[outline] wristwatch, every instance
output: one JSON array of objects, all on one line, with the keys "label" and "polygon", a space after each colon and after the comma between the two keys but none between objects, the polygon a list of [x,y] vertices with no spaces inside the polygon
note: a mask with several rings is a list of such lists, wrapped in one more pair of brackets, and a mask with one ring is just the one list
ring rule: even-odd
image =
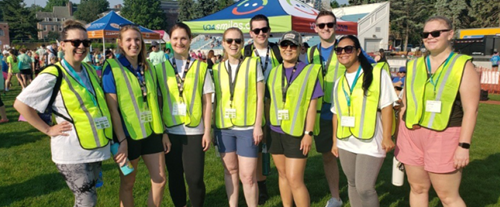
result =
[{"label": "wristwatch", "polygon": [[470,144],[469,143],[461,142],[457,145],[465,149],[469,149],[470,148]]},{"label": "wristwatch", "polygon": [[304,131],[304,135],[314,136],[313,135],[313,131]]}]

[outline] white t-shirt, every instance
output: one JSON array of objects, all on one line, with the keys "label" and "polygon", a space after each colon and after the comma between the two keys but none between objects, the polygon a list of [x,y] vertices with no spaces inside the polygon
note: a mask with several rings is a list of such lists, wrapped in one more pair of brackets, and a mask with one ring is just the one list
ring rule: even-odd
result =
[{"label": "white t-shirt", "polygon": [[[230,64],[229,61],[227,59],[224,64],[225,64],[226,69],[228,69],[230,65],[232,69],[231,72],[232,81],[234,81],[236,76],[236,69],[238,66],[238,64]],[[259,64],[257,64],[257,82],[263,82],[264,80],[264,75],[262,72],[261,65]],[[234,126],[227,129],[238,130],[247,130],[255,128],[252,126],[244,127],[240,127]]]},{"label": "white t-shirt", "polygon": [[[167,127],[167,131],[172,134],[183,135],[200,135],[204,134],[204,123],[203,118],[200,123],[197,127],[188,127],[184,125],[182,125],[171,127]],[[203,94],[210,94],[215,92],[213,80],[212,79],[209,72],[207,71],[204,84],[203,90]],[[175,59],[178,74],[182,77],[183,75],[185,66],[187,62],[187,60],[185,60]],[[189,68],[193,64],[194,60],[191,60],[190,63]],[[174,61],[172,57],[171,62]]]},{"label": "white t-shirt", "polygon": [[[92,150],[87,150],[82,148],[76,134],[75,127],[70,123],[72,126],[72,130],[67,132],[70,136],[57,136],[51,137],[51,150],[53,162],[60,164],[74,164],[96,162],[105,160],[111,158],[109,144],[105,147]],[[43,112],[47,106],[56,82],[56,77],[50,74],[42,73],[37,76],[30,85],[29,85],[21,92],[17,98],[17,100],[22,102],[39,112]],[[69,117],[68,113],[66,109],[60,91],[57,95],[52,107],[53,111],[59,113],[64,116]],[[66,121],[62,118],[56,115],[56,122],[59,123]]]},{"label": "white t-shirt", "polygon": [[[258,64],[260,68],[266,66],[266,57],[267,51],[268,49],[255,49],[257,53],[256,52],[256,56],[258,52],[258,57],[260,57],[260,64]],[[272,50],[269,46],[269,55],[267,62],[267,66],[265,69],[265,73],[268,74],[269,74],[269,72],[272,68],[273,67],[272,62],[272,57],[271,52],[272,54]]]},{"label": "white t-shirt", "polygon": [[[381,117],[381,113],[377,112],[376,128],[374,137],[369,140],[364,140],[358,139],[353,136],[346,139],[337,139],[337,148],[345,150],[354,153],[367,155],[375,157],[386,157],[386,152],[382,148],[383,131],[382,126]],[[386,71],[382,70],[380,98],[379,101],[378,109],[384,108],[388,106],[391,107],[394,102],[398,100],[398,96],[396,94],[392,84],[392,80]],[[356,73],[346,73],[346,78],[350,87],[355,77]],[[332,104],[331,111],[336,115],[336,110]],[[337,86],[340,79],[335,82],[335,87]],[[360,84],[361,82],[356,83]]]}]

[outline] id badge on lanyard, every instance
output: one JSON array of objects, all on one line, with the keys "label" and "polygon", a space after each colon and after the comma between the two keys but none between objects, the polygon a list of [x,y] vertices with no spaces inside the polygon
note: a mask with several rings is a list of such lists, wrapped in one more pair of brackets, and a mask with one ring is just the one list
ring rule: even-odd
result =
[{"label": "id badge on lanyard", "polygon": [[236,109],[232,108],[226,108],[225,111],[225,118],[235,119],[236,117]]},{"label": "id badge on lanyard", "polygon": [[102,117],[94,118],[94,122],[96,127],[98,130],[105,129],[110,127],[110,123],[107,117],[103,116],[105,117]]},{"label": "id badge on lanyard", "polygon": [[355,117],[353,116],[342,116],[341,119],[341,126],[344,127],[355,127]]},{"label": "id badge on lanyard", "polygon": [[140,119],[141,123],[147,123],[152,122],[152,115],[151,111],[147,110],[146,111],[142,111],[140,114]]},{"label": "id badge on lanyard", "polygon": [[289,120],[289,111],[286,109],[281,109],[283,110],[278,110],[278,120]]},{"label": "id badge on lanyard", "polygon": [[441,101],[427,100],[426,103],[426,112],[437,113],[441,113],[442,102]]},{"label": "id badge on lanyard", "polygon": [[173,112],[172,110],[173,115],[177,115],[184,116],[186,115],[187,108],[185,103],[174,103],[173,108]]}]

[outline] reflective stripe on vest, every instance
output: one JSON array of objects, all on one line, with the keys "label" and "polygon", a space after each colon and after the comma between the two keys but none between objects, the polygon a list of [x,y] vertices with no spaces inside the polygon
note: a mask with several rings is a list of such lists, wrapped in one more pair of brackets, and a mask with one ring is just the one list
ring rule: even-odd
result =
[{"label": "reflective stripe on vest", "polygon": [[[373,80],[367,92],[367,96],[364,95],[363,87],[362,89],[364,73],[359,77],[358,82],[354,87],[352,94],[350,97],[351,107],[348,107],[346,98],[342,87],[349,88],[345,75],[340,77],[337,84],[334,88],[335,93],[334,98],[335,102],[334,106],[337,113],[337,139],[344,139],[353,136],[359,139],[371,139],[375,135],[376,127],[376,120],[380,96],[381,78],[383,64],[377,64],[373,69]],[[354,116],[355,120],[354,127],[347,127],[341,126],[341,121],[343,116]]]},{"label": "reflective stripe on vest", "polygon": [[[137,140],[144,139],[151,135],[152,132],[159,134],[163,133],[163,125],[157,99],[157,87],[155,75],[152,70],[154,70],[148,60],[149,68],[145,73],[144,76],[146,84],[147,94],[147,103],[144,103],[143,96],[139,83],[135,75],[122,65],[118,59],[108,59],[107,61],[111,68],[115,81],[117,93],[118,103],[123,120],[129,134],[132,139]],[[142,111],[143,112],[147,110],[151,111],[152,118],[152,122],[141,123],[140,119]]]},{"label": "reflective stripe on vest", "polygon": [[[232,126],[243,127],[254,126],[256,118],[257,112],[257,66],[259,59],[247,57],[243,61],[235,78],[236,82],[233,102],[230,101],[230,80],[232,76],[226,68],[225,62],[220,63],[214,67],[214,82],[216,91],[215,118],[215,126],[220,129],[234,127]],[[230,108],[236,109],[236,118],[225,118],[225,110]]]},{"label": "reflective stripe on vest", "polygon": [[[414,125],[419,125],[431,129],[439,131],[445,130],[448,125],[453,105],[458,93],[466,63],[471,57],[464,55],[455,54],[451,56],[451,60],[446,68],[444,68],[444,64],[439,67],[435,73],[442,73],[442,77],[437,80],[436,87],[436,91],[434,91],[434,86],[429,82],[427,66],[425,64],[425,57],[423,57],[413,60],[408,63],[407,78],[410,82],[406,87],[407,99],[407,106],[405,118],[405,123],[407,128],[413,128]],[[441,101],[441,113],[426,112],[425,105],[428,100]]]},{"label": "reflective stripe on vest", "polygon": [[[156,71],[157,77],[161,77],[163,79],[158,79],[158,83],[162,94],[163,104],[162,118],[168,128],[184,124],[189,127],[196,127],[200,124],[202,115],[202,102],[203,88],[207,70],[207,65],[201,61],[195,60],[191,65],[185,77],[185,80],[182,99],[180,99],[175,70],[169,61],[156,65]],[[187,105],[186,111],[186,115],[173,115],[174,104],[178,103],[183,103]]]},{"label": "reflective stripe on vest", "polygon": [[[322,100],[327,103],[333,103],[333,99],[332,94],[334,84],[337,79],[344,73],[346,69],[343,65],[338,62],[337,57],[334,50],[332,49],[331,59],[326,72],[326,76],[325,74],[323,78],[323,73],[321,73],[321,77],[320,82],[324,92],[324,96]],[[317,48],[317,45],[312,47],[308,51],[308,60],[313,60],[308,63],[321,64],[321,59],[319,51],[320,48]],[[312,58],[311,55],[311,50],[312,51]]]},{"label": "reflective stripe on vest", "polygon": [[[75,128],[76,134],[79,140],[81,147],[88,150],[105,147],[112,138],[113,132],[110,113],[107,106],[102,88],[100,87],[98,79],[94,71],[87,64],[83,63],[82,64],[87,73],[95,94],[95,96],[93,95],[73,77],[66,71],[68,70],[59,63],[55,63],[60,67],[63,74],[58,74],[56,67],[48,67],[40,73],[48,73],[56,76],[61,75],[63,80],[61,83],[60,92],[66,109]],[[109,123],[109,127],[104,129],[97,129],[94,118],[107,117]],[[91,96],[94,96],[97,106],[95,105]]]},{"label": "reflective stripe on vest", "polygon": [[[316,64],[309,64],[300,72],[290,85],[287,92],[287,98],[286,103],[283,103],[282,90],[282,66],[280,65],[272,69],[269,75],[269,81],[267,83],[271,97],[270,118],[271,125],[276,126],[281,126],[281,129],[287,134],[294,136],[302,136],[305,128],[305,124],[310,101],[314,90],[317,79],[321,70],[321,66]],[[278,120],[278,110],[282,109],[288,110],[289,120]]]}]

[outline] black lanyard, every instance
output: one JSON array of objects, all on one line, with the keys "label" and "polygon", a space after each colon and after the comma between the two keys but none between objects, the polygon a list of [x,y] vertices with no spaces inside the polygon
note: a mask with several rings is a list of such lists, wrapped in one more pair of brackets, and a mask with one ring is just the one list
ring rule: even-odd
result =
[{"label": "black lanyard", "polygon": [[147,107],[147,89],[145,79],[145,75],[143,67],[140,64],[138,70],[134,70],[135,74],[136,77],[139,83],[141,90],[143,98],[144,104],[145,102]]},{"label": "black lanyard", "polygon": [[328,59],[325,66],[323,63],[323,61],[321,53],[321,46],[319,43],[317,47],[319,54],[319,58],[322,68],[323,76],[325,76],[327,72],[329,66],[331,62],[333,55],[335,51],[334,50],[335,46],[333,44],[332,47],[333,47]]},{"label": "black lanyard", "polygon": [[[269,57],[269,55],[270,49],[268,45],[265,59],[265,65],[262,64],[262,60],[260,61],[262,72],[263,70],[263,74],[266,70],[268,65]],[[255,51],[256,56],[260,57],[258,52],[257,49],[253,50]]]},{"label": "black lanyard", "polygon": [[[283,64],[282,65],[282,91],[283,103],[286,103],[286,98],[288,89],[292,82],[293,76],[296,71],[297,67],[297,63],[296,63],[293,68],[292,71],[290,78],[290,80],[287,79],[286,76],[285,68]],[[285,85],[285,81],[287,82]]]},{"label": "black lanyard", "polygon": [[188,57],[187,60],[182,77],[178,74],[176,62],[174,57],[172,60],[172,65],[173,65],[176,77],[178,89],[179,91],[179,97],[183,98],[183,88],[186,75],[188,73],[189,69],[189,68],[191,57]]},{"label": "black lanyard", "polygon": [[232,69],[231,65],[228,59],[228,64],[227,71],[229,75],[230,89],[230,103],[232,104],[233,99],[234,97],[235,87],[238,75],[239,70],[242,62],[241,58],[238,63],[238,65],[235,72],[235,77],[233,81],[232,76]]}]

